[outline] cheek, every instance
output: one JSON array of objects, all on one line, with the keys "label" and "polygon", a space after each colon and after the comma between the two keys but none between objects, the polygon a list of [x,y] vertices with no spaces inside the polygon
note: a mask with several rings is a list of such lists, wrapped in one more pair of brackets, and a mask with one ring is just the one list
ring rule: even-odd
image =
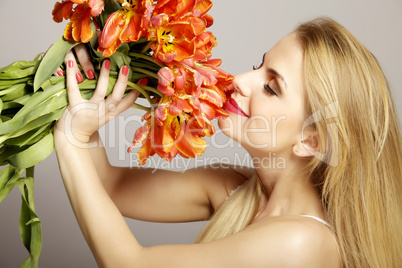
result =
[{"label": "cheek", "polygon": [[250,148],[254,148],[267,149],[271,150],[277,148],[279,143],[281,144],[282,137],[286,135],[286,132],[282,134],[282,129],[284,129],[282,126],[286,120],[286,116],[282,115],[273,115],[269,117],[265,116],[261,116],[257,115],[249,119],[244,125],[243,142],[244,145]]},{"label": "cheek", "polygon": [[[301,110],[299,105],[286,105],[282,102],[274,102],[274,101],[263,104],[257,102],[250,107],[259,107],[259,109],[255,108],[253,117],[249,118],[244,125],[244,131],[243,144],[249,148],[257,148],[264,149],[275,152],[290,149],[297,142],[297,138],[300,132],[303,119]],[[260,108],[264,106],[264,110]]]}]

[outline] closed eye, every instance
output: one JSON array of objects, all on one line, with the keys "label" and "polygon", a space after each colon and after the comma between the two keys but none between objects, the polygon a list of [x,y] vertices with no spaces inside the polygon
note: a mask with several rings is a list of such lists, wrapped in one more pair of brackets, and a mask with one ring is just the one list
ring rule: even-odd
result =
[{"label": "closed eye", "polygon": [[277,96],[277,93],[270,87],[268,83],[266,83],[265,85],[264,83],[264,88],[269,94]]}]

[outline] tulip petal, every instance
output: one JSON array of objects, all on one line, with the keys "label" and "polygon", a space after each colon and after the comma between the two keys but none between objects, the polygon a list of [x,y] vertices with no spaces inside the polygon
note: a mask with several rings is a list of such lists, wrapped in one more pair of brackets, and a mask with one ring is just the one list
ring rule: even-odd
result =
[{"label": "tulip petal", "polygon": [[155,116],[157,123],[159,126],[163,126],[164,124],[164,122],[167,118],[167,109],[165,105],[159,105],[155,110]]},{"label": "tulip petal", "polygon": [[145,164],[147,159],[155,154],[155,151],[151,148],[151,144],[150,139],[147,139],[146,141],[142,146],[137,153],[137,159],[139,160],[139,164],[140,166]]},{"label": "tulip petal", "polygon": [[159,82],[162,86],[166,86],[170,85],[170,83],[174,81],[174,75],[172,71],[167,67],[163,67],[158,71],[157,76]]},{"label": "tulip petal", "polygon": [[117,11],[109,15],[108,19],[106,21],[100,37],[99,38],[99,46],[103,48],[103,49],[107,48],[112,47],[115,42],[117,41],[121,31],[121,29],[124,24],[124,20],[123,20],[125,12],[123,11]]},{"label": "tulip petal", "polygon": [[158,1],[157,5],[156,5],[154,10],[154,14],[166,14],[169,16],[176,17],[174,18],[179,18],[190,12],[192,12],[195,6],[195,0],[160,0],[162,1]]},{"label": "tulip petal", "polygon": [[64,1],[62,2],[57,2],[55,3],[53,11],[52,10],[53,20],[56,22],[62,22],[63,18],[66,20],[70,18],[72,15],[73,14],[72,7],[74,4],[73,2],[69,1]]},{"label": "tulip petal", "polygon": [[201,16],[202,16],[211,9],[212,5],[212,1],[210,0],[200,0],[202,1],[198,1],[197,6],[196,4],[195,10],[200,10],[201,12]]},{"label": "tulip petal", "polygon": [[187,100],[177,99],[176,98],[169,106],[169,114],[171,114],[173,116],[179,116],[182,112],[191,113],[193,109],[191,105],[189,104]]},{"label": "tulip petal", "polygon": [[199,130],[189,128],[187,124],[182,124],[181,129],[181,133],[184,133],[183,134],[176,145],[177,148],[179,152],[179,154],[186,158],[193,158],[202,155],[206,148],[206,144],[205,140],[200,137],[197,133],[199,133]]},{"label": "tulip petal", "polygon": [[170,86],[166,86],[158,85],[157,87],[158,91],[159,91],[163,94],[167,96],[174,96],[175,94],[175,93],[174,89]]},{"label": "tulip petal", "polygon": [[104,1],[102,0],[88,0],[88,4],[90,8],[91,6],[91,16],[96,17],[94,16],[98,16],[103,10],[104,6]]}]

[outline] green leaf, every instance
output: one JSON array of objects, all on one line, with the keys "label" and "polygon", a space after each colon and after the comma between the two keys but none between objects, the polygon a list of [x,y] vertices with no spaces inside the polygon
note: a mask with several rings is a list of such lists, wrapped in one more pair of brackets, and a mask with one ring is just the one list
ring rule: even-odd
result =
[{"label": "green leaf", "polygon": [[33,93],[32,93],[25,95],[19,98],[15,99],[11,101],[5,101],[3,104],[3,110],[9,109],[11,108],[20,107],[25,105],[30,101],[30,97],[31,99]]},{"label": "green leaf", "polygon": [[128,54],[129,52],[130,47],[129,46],[127,43],[122,43],[118,48],[114,54],[110,57],[111,61],[111,65],[110,69],[116,71],[118,71],[122,66],[127,65],[125,66],[130,66],[131,59]]},{"label": "green leaf", "polygon": [[31,167],[39,163],[48,157],[52,153],[54,149],[53,139],[53,135],[54,134],[50,133],[40,140],[40,141],[29,147],[23,151],[8,157],[7,162],[12,166],[19,169]]},{"label": "green leaf", "polygon": [[[12,118],[21,118],[36,109],[41,109],[41,105],[49,98],[53,96],[58,96],[58,94],[63,94],[61,93],[62,91],[66,92],[64,83],[59,83],[55,85],[53,85],[48,87],[46,91],[42,91],[36,92],[31,97],[28,103]],[[6,133],[4,131],[2,132],[0,129],[0,133]]]},{"label": "green leaf", "polygon": [[16,182],[21,175],[25,170],[23,169],[21,170],[16,170],[16,171],[8,181],[7,185],[0,190],[0,204],[5,198],[11,191],[15,185]]},{"label": "green leaf", "polygon": [[65,57],[70,50],[77,45],[81,43],[77,42],[72,42],[66,40],[62,37],[55,43],[52,46],[41,61],[35,76],[34,85],[34,91],[36,92],[41,86],[56,70],[64,61]]},{"label": "green leaf", "polygon": [[91,21],[91,29],[94,33],[94,34],[90,41],[89,40],[89,44],[91,47],[95,47],[97,45],[98,41],[97,31],[93,21]]},{"label": "green leaf", "polygon": [[29,195],[28,190],[26,189],[21,189],[22,197],[22,201],[20,214],[19,225],[20,234],[24,245],[29,252],[30,250],[30,245],[31,231],[30,226],[24,224],[31,220],[30,210],[28,205],[25,199],[25,195]]},{"label": "green leaf", "polygon": [[[0,115],[0,122],[3,123],[9,121],[11,118],[7,116],[3,115]],[[0,143],[1,145],[1,141]]]},{"label": "green leaf", "polygon": [[37,69],[39,64],[39,60],[35,60],[33,61],[18,61],[14,62],[6,67],[0,69],[0,80],[14,80],[22,78],[29,76],[34,75]]},{"label": "green leaf", "polygon": [[[17,170],[10,166],[8,166],[0,172],[0,180],[2,187],[0,187],[0,204],[11,191],[15,185],[19,186],[22,196],[22,202],[19,223],[19,228],[22,240],[30,255],[20,266],[26,268],[38,267],[38,258],[39,258],[42,246],[41,223],[35,211],[34,198],[34,181],[33,177],[25,177],[27,178],[19,177],[24,173],[25,169],[21,169]],[[33,176],[33,167],[26,170],[27,176]],[[4,184],[3,180],[8,182],[8,184]]]},{"label": "green leaf", "polygon": [[17,79],[10,79],[0,80],[0,90],[4,90],[9,88],[11,86],[17,84],[26,83],[34,78],[32,77],[34,76],[28,76],[23,78]]},{"label": "green leaf", "polygon": [[19,147],[33,144],[37,142],[41,139],[48,134],[53,126],[53,119],[51,122],[43,125],[39,127],[27,132],[26,133],[14,138],[10,138],[3,142],[7,145],[19,146]]},{"label": "green leaf", "polygon": [[10,87],[6,90],[0,91],[0,94],[2,101],[9,101],[20,98],[21,97],[28,94],[32,91],[26,83],[22,84],[17,84]]},{"label": "green leaf", "polygon": [[[29,145],[35,142],[31,140],[30,137],[26,137],[26,140],[23,136],[27,133],[38,128],[49,124],[53,124],[53,122],[59,119],[64,111],[64,107],[60,109],[53,112],[40,117],[24,125],[24,126],[4,135],[0,136],[0,144],[4,143],[8,145],[17,145],[20,147],[24,145]],[[32,139],[37,141],[34,133]],[[2,158],[2,154],[0,154],[0,159]],[[16,138],[17,140],[12,141]],[[6,122],[10,120],[5,120]]]},{"label": "green leaf", "polygon": [[12,178],[15,173],[15,169],[9,165],[2,170],[0,172],[0,193],[11,178]]},{"label": "green leaf", "polygon": [[41,223],[37,215],[35,210],[34,199],[34,181],[33,177],[28,177],[24,178],[21,178],[16,182],[21,190],[22,197],[22,201],[19,224],[19,228],[22,240],[26,248],[31,255],[22,263],[20,267],[38,267],[38,258],[39,258],[42,246]]},{"label": "green leaf", "polygon": [[66,92],[62,92],[59,96],[55,95],[49,98],[38,107],[30,112],[22,116],[16,117],[19,113],[10,120],[1,124],[2,128],[0,131],[1,135],[13,133],[17,131],[21,131],[26,125],[44,115],[51,114],[59,109],[67,106]]}]

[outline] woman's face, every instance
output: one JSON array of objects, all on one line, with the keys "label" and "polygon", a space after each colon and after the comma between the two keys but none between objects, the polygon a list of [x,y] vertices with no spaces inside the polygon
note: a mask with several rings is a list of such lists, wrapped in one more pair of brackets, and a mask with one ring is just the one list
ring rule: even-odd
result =
[{"label": "woman's face", "polygon": [[[219,126],[226,135],[240,143],[253,157],[265,157],[269,151],[284,155],[292,151],[293,145],[300,141],[302,126],[305,116],[305,92],[302,75],[303,52],[298,42],[296,34],[292,33],[281,40],[269,51],[264,56],[263,61],[259,68],[252,71],[235,76],[234,81],[235,90],[225,107],[229,112],[229,117],[218,121]],[[237,109],[236,104],[240,107],[243,113]]]}]

